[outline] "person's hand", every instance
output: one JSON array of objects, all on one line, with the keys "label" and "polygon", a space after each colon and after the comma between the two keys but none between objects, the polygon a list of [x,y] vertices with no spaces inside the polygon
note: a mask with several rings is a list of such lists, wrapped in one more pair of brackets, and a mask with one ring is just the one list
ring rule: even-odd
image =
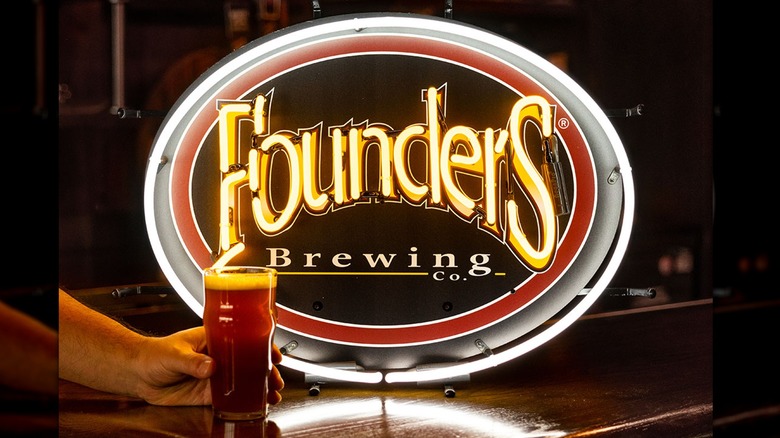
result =
[{"label": "person's hand", "polygon": [[[164,337],[153,337],[144,335],[99,312],[87,307],[61,288],[59,294],[59,330],[58,335],[59,353],[58,357],[59,377],[101,391],[141,398],[151,404],[175,406],[194,405],[211,405],[209,378],[214,371],[213,361],[206,353],[206,342],[205,329],[201,326],[180,331]],[[277,367],[283,358],[280,350],[274,345],[271,358],[274,365],[269,380],[268,402],[273,405],[280,401],[284,383]]]},{"label": "person's hand", "polygon": [[[206,339],[204,327],[196,327],[157,338],[149,337],[145,339],[145,345],[141,347],[137,363],[138,385],[135,392],[150,404],[161,405],[211,405],[211,396],[209,378],[214,370],[213,360],[206,354]],[[276,404],[281,401],[282,397],[280,392],[285,385],[277,367],[282,359],[281,351],[274,345],[272,355],[273,368],[269,380],[268,404]]]}]

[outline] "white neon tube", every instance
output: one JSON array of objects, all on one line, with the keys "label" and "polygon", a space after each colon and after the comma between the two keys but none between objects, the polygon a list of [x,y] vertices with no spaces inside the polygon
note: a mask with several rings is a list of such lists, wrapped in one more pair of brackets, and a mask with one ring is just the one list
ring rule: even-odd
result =
[{"label": "white neon tube", "polygon": [[328,367],[314,364],[285,355],[280,365],[299,371],[324,377],[336,380],[363,383],[378,383],[382,381],[383,374],[378,371],[353,371]]}]

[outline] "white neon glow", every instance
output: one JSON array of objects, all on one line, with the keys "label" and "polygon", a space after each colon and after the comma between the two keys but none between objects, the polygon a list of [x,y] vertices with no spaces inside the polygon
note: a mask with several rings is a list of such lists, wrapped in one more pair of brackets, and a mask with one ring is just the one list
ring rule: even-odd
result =
[{"label": "white neon glow", "polygon": [[325,420],[333,418],[344,418],[355,419],[370,416],[375,416],[382,415],[382,401],[378,398],[372,399],[361,399],[339,402],[334,403],[331,399],[326,404],[289,410],[280,410],[272,414],[273,422],[283,431],[292,429],[310,424],[321,424]]},{"label": "white neon glow", "polygon": [[433,431],[438,427],[444,431],[451,430],[470,431],[480,436],[522,438],[552,438],[566,436],[566,432],[558,430],[551,430],[552,426],[535,420],[525,420],[517,415],[501,416],[490,410],[475,412],[472,407],[460,408],[456,405],[442,405],[421,401],[411,401],[374,397],[369,398],[356,398],[344,401],[335,401],[331,400],[311,406],[276,411],[272,413],[273,422],[283,431],[290,431],[294,433],[297,429],[309,427],[311,425],[321,425],[331,420],[357,420],[369,418],[386,418],[389,422],[395,419],[410,420],[418,420],[430,426]]},{"label": "white neon glow", "polygon": [[300,360],[290,356],[285,355],[280,365],[299,371],[335,380],[362,383],[378,383],[382,381],[382,373],[378,371],[353,371],[327,367]]},{"label": "white neon glow", "polygon": [[470,430],[481,435],[493,437],[504,437],[521,438],[542,437],[549,438],[565,436],[565,432],[548,430],[538,424],[532,423],[527,427],[506,422],[490,413],[476,413],[469,409],[459,409],[455,407],[434,405],[429,403],[423,403],[413,402],[409,403],[392,400],[385,400],[384,407],[387,415],[424,420],[431,420],[444,425],[448,428],[463,430]]}]

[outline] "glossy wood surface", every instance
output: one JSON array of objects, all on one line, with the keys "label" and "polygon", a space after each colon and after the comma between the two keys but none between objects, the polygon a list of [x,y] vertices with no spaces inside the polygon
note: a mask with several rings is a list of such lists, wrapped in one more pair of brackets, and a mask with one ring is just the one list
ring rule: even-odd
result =
[{"label": "glossy wood surface", "polygon": [[693,437],[712,436],[712,300],[704,300],[587,314],[561,334],[526,355],[495,368],[473,374],[468,382],[454,383],[455,397],[445,397],[444,386],[328,383],[321,386],[319,395],[312,395],[304,374],[283,367],[286,384],[283,402],[271,408],[269,423],[226,423],[213,419],[210,407],[156,407],[139,400],[102,393],[61,380],[59,402],[59,437],[244,437],[415,437],[424,436],[467,437],[553,437],[564,436]]}]

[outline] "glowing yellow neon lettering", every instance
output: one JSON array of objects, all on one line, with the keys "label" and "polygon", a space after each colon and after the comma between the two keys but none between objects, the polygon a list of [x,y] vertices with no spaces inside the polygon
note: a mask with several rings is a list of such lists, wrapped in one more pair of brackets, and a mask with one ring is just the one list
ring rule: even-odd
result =
[{"label": "glowing yellow neon lettering", "polygon": [[220,236],[219,245],[219,255],[232,254],[231,247],[239,242],[238,213],[237,206],[238,188],[246,182],[247,174],[246,170],[236,165],[239,161],[237,147],[238,143],[239,121],[247,118],[252,108],[248,103],[226,103],[219,106],[219,166],[222,177],[220,185],[219,222]]},{"label": "glowing yellow neon lettering", "polygon": [[319,166],[318,153],[319,149],[317,145],[320,132],[319,127],[312,130],[304,132],[301,137],[302,152],[303,186],[303,191],[304,203],[312,213],[322,213],[326,211],[329,206],[329,202],[327,194],[321,191],[319,187]]},{"label": "glowing yellow neon lettering", "polygon": [[[557,222],[552,197],[538,169],[528,154],[526,136],[529,131],[546,138],[553,135],[554,120],[551,105],[541,96],[524,96],[513,106],[506,129],[480,131],[461,125],[448,128],[444,122],[444,103],[445,87],[423,90],[426,123],[409,125],[398,133],[386,124],[364,122],[358,125],[348,122],[344,125],[328,128],[330,147],[322,145],[322,122],[306,130],[268,132],[267,98],[260,95],[251,102],[225,103],[219,107],[219,139],[221,183],[220,194],[220,264],[244,250],[237,214],[239,188],[248,185],[255,224],[265,235],[276,235],[289,229],[302,208],[315,215],[358,202],[396,201],[439,208],[449,207],[457,215],[469,221],[478,216],[480,228],[503,240],[509,249],[533,271],[542,271],[551,264],[557,247]],[[502,190],[512,191],[507,184],[517,184],[528,200],[534,214],[522,215],[520,206],[508,191],[502,204]],[[417,142],[425,145],[425,175],[412,174],[412,149]],[[379,147],[378,180],[368,181],[368,149]],[[254,124],[252,146],[241,145],[240,126],[244,120]],[[275,180],[274,160],[286,160],[289,176]],[[465,193],[462,178],[477,179],[482,193]],[[280,201],[273,196],[273,185],[283,184],[288,196]],[[325,175],[319,157],[329,155],[332,161],[332,171]],[[523,225],[535,231],[536,239],[530,239],[525,233]],[[533,217],[534,223],[521,224],[521,217]],[[239,155],[242,150],[248,150],[245,163]]]},{"label": "glowing yellow neon lettering", "polygon": [[523,124],[532,123],[537,127],[541,127],[542,135],[550,136],[552,132],[551,107],[543,98],[536,96],[529,96],[521,99],[514,105],[510,119],[510,129],[511,143],[514,150],[509,168],[513,176],[518,179],[534,205],[539,220],[540,240],[539,249],[531,245],[518,220],[518,208],[514,199],[507,202],[508,216],[508,245],[526,262],[535,270],[542,270],[551,264],[557,244],[557,223],[552,198],[541,175],[528,156],[522,139]]},{"label": "glowing yellow neon lettering", "polygon": [[[301,164],[301,149],[293,143],[287,135],[275,134],[263,140],[260,147],[261,151],[266,153],[258,153],[259,158],[249,162],[249,172],[259,174],[259,186],[257,190],[253,190],[252,209],[257,224],[260,229],[270,235],[274,235],[285,231],[291,224],[301,206],[302,191],[301,176],[303,172]],[[288,196],[284,208],[280,211],[276,209],[272,202],[271,192],[271,167],[273,159],[283,154],[287,159],[289,167],[289,187]],[[277,146],[282,149],[276,150]]]},{"label": "glowing yellow neon lettering", "polygon": [[[397,194],[395,190],[395,185],[392,176],[392,144],[391,140],[386,133],[387,129],[381,126],[373,126],[366,128],[363,132],[363,138],[366,139],[366,144],[377,143],[380,149],[380,180],[379,182],[381,195],[386,199],[393,200],[397,199]],[[375,142],[370,142],[370,138],[376,139]]]},{"label": "glowing yellow neon lettering", "polygon": [[334,178],[333,192],[334,200],[337,205],[344,205],[349,199],[347,192],[347,181],[346,168],[344,167],[346,155],[347,143],[347,139],[344,138],[342,128],[338,127],[331,129],[333,170]]},{"label": "glowing yellow neon lettering", "polygon": [[[455,126],[448,130],[443,137],[442,142],[440,165],[440,173],[445,191],[448,196],[450,205],[463,217],[469,218],[475,214],[476,203],[460,190],[457,181],[457,174],[461,172],[479,176],[484,174],[484,167],[482,163],[482,147],[473,129],[463,126]],[[467,149],[468,155],[458,154],[457,149]]]},{"label": "glowing yellow neon lettering", "polygon": [[408,157],[410,147],[413,142],[424,138],[422,134],[426,131],[421,125],[414,125],[403,130],[396,138],[393,149],[393,162],[395,174],[401,193],[411,202],[417,204],[421,202],[428,193],[428,187],[423,184],[419,184],[412,180],[410,169],[406,166],[410,161]]}]

